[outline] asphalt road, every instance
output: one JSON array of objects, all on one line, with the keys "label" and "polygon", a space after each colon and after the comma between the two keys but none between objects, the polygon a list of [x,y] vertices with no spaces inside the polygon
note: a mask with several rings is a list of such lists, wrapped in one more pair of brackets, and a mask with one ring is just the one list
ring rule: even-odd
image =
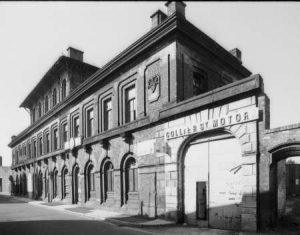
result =
[{"label": "asphalt road", "polygon": [[95,235],[93,234],[102,235],[108,234],[121,235],[133,235],[138,234],[145,235],[154,234],[135,229],[123,227],[119,227],[106,222],[93,220],[79,216],[69,214],[62,211],[57,211],[29,204],[10,197],[0,195],[0,235],[74,235]]}]

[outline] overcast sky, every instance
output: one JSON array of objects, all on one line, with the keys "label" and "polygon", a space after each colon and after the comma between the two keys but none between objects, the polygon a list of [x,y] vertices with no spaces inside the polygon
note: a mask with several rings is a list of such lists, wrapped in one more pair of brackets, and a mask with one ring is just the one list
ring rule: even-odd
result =
[{"label": "overcast sky", "polygon": [[[26,110],[19,108],[20,104],[60,55],[66,53],[66,49],[70,46],[83,50],[85,62],[101,67],[120,52],[148,31],[151,26],[150,16],[155,10],[160,9],[166,12],[164,2],[46,2],[0,2],[0,104],[1,113],[0,120],[0,154],[4,158],[3,165],[11,165],[11,151],[7,146],[12,135],[19,133],[30,124],[29,116]],[[300,122],[300,79],[299,75],[300,61],[300,3],[296,2],[285,3],[279,2],[186,2],[186,18],[228,50],[238,47],[242,52],[243,63],[253,74],[260,73],[264,79],[265,89],[271,101],[271,128]]]}]

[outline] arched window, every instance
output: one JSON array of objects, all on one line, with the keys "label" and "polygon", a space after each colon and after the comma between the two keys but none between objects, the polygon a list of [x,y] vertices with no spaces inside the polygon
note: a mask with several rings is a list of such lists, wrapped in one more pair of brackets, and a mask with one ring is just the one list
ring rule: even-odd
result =
[{"label": "arched window", "polygon": [[57,103],[57,91],[55,87],[52,93],[52,103],[54,107]]},{"label": "arched window", "polygon": [[108,197],[108,193],[114,191],[114,170],[113,165],[110,161],[106,161],[108,162],[105,162],[103,167],[102,174],[102,180],[103,184],[102,188],[103,194],[103,202],[104,200],[105,202]]},{"label": "arched window", "polygon": [[129,156],[128,155],[124,161],[123,166],[122,172],[123,171],[122,175],[123,179],[123,196],[122,203],[126,203],[128,201],[130,193],[138,192],[138,170],[136,161],[134,157],[130,155]]},{"label": "arched window", "polygon": [[45,113],[48,112],[49,108],[49,98],[47,95],[45,98]]},{"label": "arched window", "polygon": [[39,102],[38,107],[38,113],[39,119],[42,115],[42,107],[41,102]]},{"label": "arched window", "polygon": [[72,174],[72,202],[73,204],[77,204],[79,200],[79,174],[80,170],[78,165],[77,164],[73,167]]},{"label": "arched window", "polygon": [[61,88],[62,90],[62,98],[63,100],[66,96],[67,91],[66,86],[66,82],[65,78],[62,82]]},{"label": "arched window", "polygon": [[138,176],[136,162],[134,158],[131,158],[126,161],[126,163],[125,167],[127,186],[128,186],[127,189],[129,192],[134,192],[138,191]]},{"label": "arched window", "polygon": [[89,162],[86,168],[85,180],[86,196],[86,201],[90,200],[91,196],[91,193],[95,191],[95,175],[93,170],[94,168],[92,164],[90,163]]},{"label": "arched window", "polygon": [[[40,171],[38,175],[37,186],[37,196],[38,198],[42,197],[43,191],[43,175],[41,171]],[[48,183],[48,179],[46,176],[45,178],[45,180],[46,178]],[[47,188],[45,184],[45,189],[49,188],[48,187]],[[47,174],[44,175],[47,176]]]},{"label": "arched window", "polygon": [[55,169],[53,172],[53,198],[56,198],[57,196],[57,191],[58,181],[57,183],[58,177],[58,171]]},{"label": "arched window", "polygon": [[68,170],[65,166],[62,171],[62,199],[65,199],[67,195],[66,180],[68,172]]}]

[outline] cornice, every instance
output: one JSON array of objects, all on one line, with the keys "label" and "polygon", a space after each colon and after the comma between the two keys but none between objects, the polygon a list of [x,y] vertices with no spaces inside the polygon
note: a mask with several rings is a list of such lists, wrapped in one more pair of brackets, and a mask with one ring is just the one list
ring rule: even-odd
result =
[{"label": "cornice", "polygon": [[110,74],[118,68],[134,58],[138,55],[161,39],[168,34],[172,32],[176,29],[177,25],[177,16],[173,15],[172,17],[166,19],[162,24],[155,28],[151,30],[141,38],[131,45],[100,69],[74,90],[72,92],[64,101],[60,103],[35,123],[27,128],[23,131],[10,142],[8,146],[12,147],[17,144],[20,140],[31,133],[42,125],[46,122],[52,117],[73,102],[79,97],[84,94],[90,89],[107,77]]},{"label": "cornice", "polygon": [[[81,147],[106,140],[112,138],[116,136],[121,136],[125,133],[129,133],[146,128],[152,125],[166,121],[170,121],[174,119],[179,118],[185,115],[189,112],[200,108],[209,107],[213,105],[218,102],[227,102],[231,99],[241,97],[246,93],[250,96],[249,91],[252,94],[257,94],[254,92],[260,92],[263,88],[261,76],[257,74],[236,82],[232,83],[220,88],[214,90],[205,94],[188,99],[177,104],[172,104],[164,108],[159,111],[159,116],[157,120],[152,120],[147,116],[146,116],[135,121],[112,129],[83,140],[83,143]],[[42,156],[35,159],[30,159],[23,163],[13,166],[12,169],[35,162],[66,152],[67,150],[61,149],[54,152]],[[213,97],[209,99],[206,97]]]},{"label": "cornice", "polygon": [[[139,39],[124,50],[100,69],[92,75],[84,82],[79,86],[66,98],[64,102],[60,103],[35,123],[27,128],[11,141],[8,146],[12,147],[19,143],[24,138],[40,127],[63,110],[82,96],[105,79],[109,78],[111,74],[143,53],[143,52],[152,47],[161,40],[173,33],[177,33],[182,32],[192,38],[197,36],[196,42],[199,43],[214,53],[217,52],[209,48],[212,45],[218,49],[218,53],[229,54],[223,58],[229,61],[233,61],[233,63],[237,63],[234,57],[229,55],[230,53],[227,51],[190,23],[181,16],[176,14],[173,14],[167,18],[159,25],[151,30]],[[207,41],[212,41],[208,43]]]}]

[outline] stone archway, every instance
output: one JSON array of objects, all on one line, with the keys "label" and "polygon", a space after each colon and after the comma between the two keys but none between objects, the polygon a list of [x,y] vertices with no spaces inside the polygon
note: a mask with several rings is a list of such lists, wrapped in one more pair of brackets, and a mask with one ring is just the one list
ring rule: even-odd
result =
[{"label": "stone archway", "polygon": [[270,204],[272,212],[271,219],[274,226],[278,225],[278,220],[284,212],[284,210],[286,199],[285,190],[281,190],[280,187],[285,187],[285,173],[281,173],[283,172],[285,166],[285,162],[284,162],[287,158],[292,157],[300,156],[300,142],[297,141],[293,142],[289,142],[278,145],[269,150],[271,157],[272,162],[270,165]]},{"label": "stone archway", "polygon": [[242,171],[242,149],[238,138],[226,131],[216,131],[193,135],[183,142],[179,150],[178,161],[178,197],[179,217],[181,222],[207,227],[241,230],[242,200],[243,195],[242,190],[242,182],[243,178]]}]

